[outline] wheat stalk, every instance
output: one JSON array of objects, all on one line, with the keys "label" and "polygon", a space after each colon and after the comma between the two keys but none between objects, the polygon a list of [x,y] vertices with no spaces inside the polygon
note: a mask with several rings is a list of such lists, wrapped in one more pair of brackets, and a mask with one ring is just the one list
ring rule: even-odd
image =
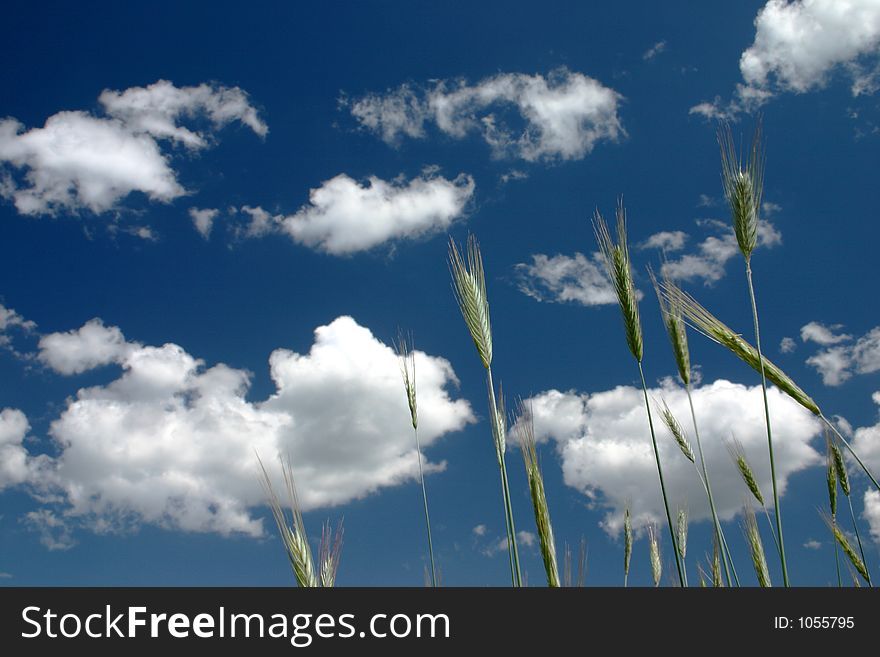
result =
[{"label": "wheat stalk", "polygon": [[291,518],[289,522],[262,460],[257,456],[261,471],[260,481],[268,498],[269,504],[297,583],[301,587],[317,587],[321,585],[315,570],[312,552],[308,542],[290,461],[289,459],[282,460],[282,473],[291,511]]},{"label": "wheat stalk", "polygon": [[[838,480],[846,498],[850,512],[853,527],[862,561],[865,565],[867,570],[868,563],[866,557],[863,547],[857,522],[852,503],[851,488],[847,469],[842,452],[837,444],[831,437],[826,435],[828,445],[831,459],[837,480]],[[872,581],[869,575],[868,584],[872,586]],[[833,510],[832,512],[832,520],[836,521]]]},{"label": "wheat stalk", "polygon": [[417,451],[419,479],[422,491],[426,530],[429,553],[432,586],[437,587],[437,579],[427,496],[422,463],[422,453],[418,431],[418,417],[416,387],[415,353],[412,337],[408,341],[401,332],[398,337],[397,349],[399,364],[406,394]]},{"label": "wheat stalk", "polygon": [[486,373],[489,402],[489,410],[494,444],[499,463],[512,582],[515,587],[522,586],[523,582],[521,573],[505,458],[505,443],[506,421],[503,415],[503,397],[501,409],[497,404],[491,366],[492,358],[492,335],[488,300],[482,256],[476,239],[471,235],[467,239],[466,256],[462,255],[454,241],[450,239],[449,248],[449,266],[451,274],[453,292]]},{"label": "wheat stalk", "polygon": [[654,453],[667,520],[668,527],[681,586],[685,587],[685,578],[678,551],[675,547],[676,540],[655,433],[645,378],[642,365],[643,351],[642,331],[639,316],[637,294],[634,286],[632,270],[627,241],[626,224],[626,213],[621,199],[618,203],[616,215],[617,243],[612,239],[606,222],[598,210],[594,214],[593,223],[594,231],[600,250],[607,274],[615,291],[623,319],[625,333],[628,346],[638,365],[643,391]]},{"label": "wheat stalk", "polygon": [[[540,549],[549,587],[559,587],[560,585],[554,536],[546,498],[543,479],[538,460],[537,448],[534,430],[534,422],[531,409],[527,404],[519,402],[519,419],[515,425],[515,430],[522,454],[539,538]],[[567,564],[570,578],[570,554],[569,552]]]},{"label": "wheat stalk", "polygon": [[627,587],[628,574],[629,574],[633,543],[633,535],[630,512],[628,507],[626,507],[624,515],[624,587]]},{"label": "wheat stalk", "polygon": [[685,574],[685,583],[687,584],[686,554],[688,530],[688,514],[686,509],[682,508],[678,510],[677,525],[677,547],[682,563]]}]

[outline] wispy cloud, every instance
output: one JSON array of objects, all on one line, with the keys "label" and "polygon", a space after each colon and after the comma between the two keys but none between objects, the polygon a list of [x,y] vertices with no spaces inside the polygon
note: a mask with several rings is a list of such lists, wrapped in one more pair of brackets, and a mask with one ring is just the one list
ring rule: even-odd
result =
[{"label": "wispy cloud", "polygon": [[[373,93],[353,100],[343,99],[342,103],[364,128],[377,134],[390,145],[399,145],[403,138],[419,139],[427,136],[426,124],[432,124],[449,138],[460,139],[472,133],[479,134],[490,147],[495,157],[514,157],[529,161],[575,160],[586,157],[600,141],[617,141],[624,133],[618,112],[622,96],[591,77],[562,68],[546,77],[540,74],[504,73],[471,84],[464,80],[441,80],[423,89],[406,84],[384,93]],[[519,126],[510,126],[502,116],[506,108],[515,108],[522,122]]]},{"label": "wispy cloud", "polygon": [[843,328],[841,324],[827,326],[819,322],[812,321],[801,328],[801,337],[804,342],[813,342],[827,348],[818,352],[806,360],[807,364],[815,368],[821,376],[824,384],[830,386],[839,386],[857,374],[868,374],[880,370],[880,327],[876,327],[857,339],[849,334],[835,332]]},{"label": "wispy cloud", "polygon": [[575,253],[574,256],[536,254],[532,256],[532,263],[520,263],[515,266],[517,286],[525,294],[539,301],[557,302],[561,303],[570,302],[591,306],[616,303],[616,296],[604,270],[600,254],[593,254],[589,259],[583,253]]},{"label": "wispy cloud", "polygon": [[653,59],[665,51],[667,47],[667,43],[665,40],[661,40],[653,45],[653,46],[644,52],[641,58],[646,61]]}]

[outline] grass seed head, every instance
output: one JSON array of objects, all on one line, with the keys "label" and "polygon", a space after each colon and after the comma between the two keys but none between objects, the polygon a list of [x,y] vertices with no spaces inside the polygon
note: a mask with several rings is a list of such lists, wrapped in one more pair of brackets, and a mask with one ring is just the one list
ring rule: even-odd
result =
[{"label": "grass seed head", "polygon": [[685,559],[686,553],[688,530],[688,513],[684,508],[678,510],[677,525],[677,541],[679,553],[682,559]]},{"label": "grass seed head", "polygon": [[632,552],[633,542],[633,533],[630,513],[629,508],[625,508],[624,519],[624,570],[625,576],[628,576]]},{"label": "grass seed head", "polygon": [[[670,301],[662,294],[661,287],[650,267],[649,273],[661,310],[662,317],[672,348],[680,378],[686,386],[690,384],[691,378],[691,369],[686,327],[680,306],[676,303]],[[672,284],[671,278],[664,274],[663,278],[665,286]]]},{"label": "grass seed head", "polygon": [[759,120],[756,128],[750,152],[746,161],[738,154],[729,124],[722,126],[718,132],[718,140],[721,153],[722,169],[722,179],[725,196],[731,210],[733,226],[739,248],[747,262],[757,245],[759,216],[763,191],[764,157],[761,135],[761,125]]},{"label": "grass seed head", "polygon": [[827,446],[826,463],[826,480],[829,498],[829,504],[832,517],[836,516],[837,506],[837,474],[834,460],[832,455],[831,442],[829,441]]},{"label": "grass seed head", "polygon": [[848,498],[851,491],[847,468],[840,448],[836,441],[831,441],[831,452],[834,463],[837,478],[844,493]]},{"label": "grass seed head", "polygon": [[617,243],[611,236],[606,222],[598,210],[594,213],[593,227],[607,273],[616,294],[623,319],[627,343],[632,354],[639,363],[643,359],[643,342],[639,315],[637,294],[634,286],[631,262],[627,243],[625,210],[621,199],[618,205],[616,215]]},{"label": "grass seed head", "polygon": [[648,527],[649,541],[649,548],[652,572],[653,579],[655,588],[659,586],[662,575],[662,563],[660,553],[659,543],[654,526]]},{"label": "grass seed head", "polygon": [[754,511],[750,505],[747,505],[745,515],[745,526],[744,528],[753,564],[760,587],[771,587],[772,585],[763,546],[761,539],[756,517]]},{"label": "grass seed head", "polygon": [[[539,465],[532,412],[528,405],[520,402],[519,407],[520,418],[515,425],[516,436],[520,445],[529,487],[539,539],[540,549],[549,587],[559,587],[560,585],[555,543],[545,491],[543,479]],[[570,553],[567,564],[570,579]]]},{"label": "grass seed head", "polygon": [[401,332],[398,337],[397,348],[400,369],[404,384],[413,428],[418,429],[418,419],[416,389],[415,364],[415,356],[413,348],[413,342],[411,336],[407,342],[407,338]]},{"label": "grass seed head", "polygon": [[731,441],[726,443],[728,451],[744,482],[755,498],[761,506],[765,505],[764,499],[754,474],[746,458],[744,448],[738,439],[732,436]]},{"label": "grass seed head", "polygon": [[449,265],[452,277],[453,290],[461,312],[475,345],[484,368],[488,369],[492,360],[492,335],[483,264],[479,246],[474,236],[470,235],[467,242],[466,255],[462,255],[454,241],[450,239],[449,250]]},{"label": "grass seed head", "polygon": [[836,523],[830,518],[826,514],[822,513],[823,518],[843,551],[849,559],[853,567],[865,581],[870,582],[869,574],[865,565],[861,558],[853,548],[845,534],[840,529]]},{"label": "grass seed head", "polygon": [[[684,317],[692,327],[714,341],[724,346],[757,372],[761,373],[761,360],[755,348],[717,318],[687,293],[671,282],[664,282],[661,286],[664,297],[671,303],[678,303]],[[818,405],[789,377],[776,365],[764,357],[763,361],[766,378],[797,402],[817,416],[822,415]]]},{"label": "grass seed head", "polygon": [[655,404],[662,420],[685,457],[694,464],[695,456],[685,431],[670,410],[664,399],[663,405]]}]

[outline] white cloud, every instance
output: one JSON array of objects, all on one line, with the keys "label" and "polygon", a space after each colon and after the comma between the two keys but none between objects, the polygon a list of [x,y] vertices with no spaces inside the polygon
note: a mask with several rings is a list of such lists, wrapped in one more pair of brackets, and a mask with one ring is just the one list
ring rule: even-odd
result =
[{"label": "white cloud", "polygon": [[194,149],[209,146],[212,133],[200,133],[177,124],[179,119],[206,116],[216,130],[233,120],[240,120],[261,135],[266,129],[241,89],[206,86],[177,88],[164,80],[145,88],[132,88],[122,92],[105,90],[100,97],[108,117],[99,117],[80,111],[63,111],[49,117],[42,128],[28,129],[14,118],[0,119],[0,194],[13,202],[18,212],[25,215],[56,214],[60,211],[76,213],[84,209],[98,214],[115,208],[120,200],[134,192],[141,192],[153,201],[168,202],[187,193],[171,167],[169,156],[162,152],[159,140],[172,139]]},{"label": "white cloud", "polygon": [[94,318],[75,331],[59,332],[46,335],[40,339],[38,359],[44,364],[59,373],[66,375],[72,375],[113,363],[122,363],[135,350],[141,347],[136,343],[127,343],[119,327],[106,327],[99,318]]},{"label": "white cloud", "polygon": [[754,21],[756,30],[754,41],[740,56],[739,67],[744,82],[737,84],[732,101],[725,103],[717,96],[713,102],[703,102],[691,108],[690,113],[700,114],[710,119],[729,119],[740,112],[754,110],[781,92],[802,93],[824,87],[836,71],[843,71],[852,79],[851,91],[854,96],[874,93],[877,88],[878,71],[877,56],[880,51],[880,4],[875,0],[770,0],[759,11]]},{"label": "white cloud", "polygon": [[160,80],[146,87],[132,87],[122,92],[109,90],[104,90],[98,98],[107,115],[120,120],[134,133],[145,133],[161,139],[171,139],[194,149],[207,147],[210,137],[177,124],[182,117],[193,118],[204,116],[210,120],[215,131],[237,120],[252,129],[259,137],[268,134],[268,127],[259,117],[255,108],[251,105],[247,93],[237,87],[219,87],[203,84],[198,86],[177,88],[170,81]]},{"label": "white cloud", "polygon": [[483,536],[487,533],[487,528],[485,524],[479,524],[474,527],[472,531],[475,536]]},{"label": "white cloud", "polygon": [[755,20],[756,32],[754,43],[741,55],[740,69],[746,84],[751,87],[765,88],[773,86],[785,91],[804,92],[824,85],[833,69],[841,64],[854,63],[862,56],[876,53],[880,42],[880,4],[875,0],[801,0],[793,2],[770,0],[759,12]]},{"label": "white cloud", "polygon": [[[408,84],[382,94],[369,94],[348,104],[352,115],[366,128],[377,133],[389,144],[397,144],[403,136],[417,139],[425,136],[424,124],[431,121],[446,135],[459,139],[472,132],[479,133],[497,157],[516,157],[529,161],[581,159],[591,152],[597,141],[617,141],[624,133],[618,114],[621,95],[584,74],[558,69],[548,76],[506,73],[484,79],[473,85],[463,81],[439,81],[423,92],[416,91]],[[525,124],[520,127],[510,127],[500,113],[514,107]]]},{"label": "white cloud", "polygon": [[188,210],[188,213],[193,222],[194,226],[204,239],[208,239],[212,230],[214,221],[219,214],[219,210],[215,209],[201,209],[193,207]]},{"label": "white cloud", "polygon": [[463,174],[451,180],[428,171],[408,181],[398,180],[386,181],[372,175],[363,184],[342,173],[310,191],[309,202],[293,215],[271,215],[261,208],[245,207],[241,209],[252,219],[243,234],[254,237],[281,231],[298,243],[334,255],[344,255],[366,250],[400,239],[413,239],[445,230],[462,215],[474,192],[475,184],[470,176]]},{"label": "white cloud", "polygon": [[869,524],[871,535],[876,544],[880,544],[880,492],[873,490],[866,490],[864,497],[864,515]]},{"label": "white cloud", "polygon": [[[106,339],[96,341],[110,350],[93,349],[93,341],[82,338],[90,325],[62,336],[79,345],[58,362],[70,372],[115,358],[123,373],[110,383],[80,390],[49,428],[60,454],[30,480],[32,485],[63,500],[35,521],[44,528],[85,525],[101,532],[146,523],[181,530],[259,535],[264,528],[252,509],[265,503],[257,478],[255,450],[279,478],[277,456],[290,454],[304,510],[338,505],[417,478],[418,464],[396,353],[348,316],[315,330],[315,342],[307,354],[277,348],[268,359],[276,391],[263,402],[246,400],[251,374],[221,363],[210,367],[177,345],[145,346],[125,341],[127,350],[118,349],[121,330],[96,323],[92,328]],[[449,389],[458,382],[447,360],[416,351],[421,441],[425,449],[445,435],[475,420],[467,401],[451,399]],[[423,461],[426,472],[442,470],[446,463]]]},{"label": "white cloud", "polygon": [[812,341],[824,346],[833,345],[808,358],[806,362],[819,372],[825,385],[839,386],[856,374],[868,374],[880,370],[880,327],[876,327],[850,344],[837,344],[852,340],[852,336],[847,334],[836,334],[832,332],[840,329],[842,325],[825,326],[817,322],[811,322],[801,328],[801,336],[804,341]]},{"label": "white cloud", "polygon": [[12,330],[16,330],[25,333],[30,333],[36,329],[36,324],[32,321],[25,319],[13,309],[0,304],[0,348],[8,348],[17,353],[11,346],[11,339],[8,333]]},{"label": "white cloud", "polygon": [[[561,458],[564,482],[587,496],[593,505],[608,510],[601,525],[612,535],[621,529],[624,506],[631,505],[638,526],[665,520],[653,452],[650,442],[642,390],[622,385],[611,390],[589,395],[551,390],[530,398],[537,437],[553,441]],[[722,442],[733,434],[742,442],[759,483],[766,494],[771,490],[761,386],[748,387],[721,379],[692,391],[717,510],[722,518],[731,519],[741,508],[746,490]],[[783,495],[790,475],[823,460],[810,443],[822,431],[818,420],[773,387],[768,391],[777,463],[777,483]],[[654,422],[671,506],[688,508],[692,522],[712,517],[693,464],[686,460],[660,423]],[[686,392],[669,381],[649,392],[649,397],[664,399],[684,427],[691,426]]]},{"label": "white cloud", "polygon": [[[666,261],[662,267],[663,273],[676,280],[685,281],[700,279],[707,285],[717,282],[726,274],[726,263],[739,254],[739,250],[734,232],[729,224],[716,220],[698,220],[699,225],[708,227],[717,233],[704,239],[697,247],[697,252],[682,255],[679,259]],[[758,246],[771,247],[781,243],[781,234],[770,221],[762,220],[758,226]]]},{"label": "white cloud", "polygon": [[803,545],[804,549],[814,550],[818,550],[822,548],[822,543],[814,539],[808,539]]},{"label": "white cloud", "polygon": [[669,252],[672,251],[677,251],[682,249],[688,237],[687,233],[680,231],[662,231],[651,235],[647,240],[640,244],[640,248],[645,249],[653,248]]},{"label": "white cloud", "polygon": [[617,303],[615,293],[605,273],[600,254],[595,254],[589,259],[581,253],[575,253],[574,257],[562,255],[548,256],[544,254],[532,254],[532,263],[520,263],[515,266],[518,287],[522,292],[539,301],[564,302],[573,302],[588,306]]},{"label": "white cloud", "polygon": [[32,459],[23,445],[24,440],[29,430],[30,426],[24,413],[17,409],[5,408],[0,411],[0,490],[12,486],[26,482],[31,476],[41,459]]},{"label": "white cloud", "polygon": [[643,53],[642,58],[644,60],[650,60],[654,58],[665,51],[667,46],[667,42],[665,40],[661,40],[653,45],[653,46]]},{"label": "white cloud", "polygon": [[790,337],[783,337],[780,343],[779,349],[781,353],[785,354],[790,353],[796,350],[797,344],[795,340]]},{"label": "white cloud", "polygon": [[831,345],[846,341],[851,340],[853,336],[846,334],[836,334],[835,331],[839,331],[842,327],[841,323],[830,326],[826,326],[819,322],[812,321],[800,328],[800,334],[802,341],[807,342],[811,341],[824,346]]},{"label": "white cloud", "polygon": [[76,543],[69,522],[48,509],[41,509],[29,512],[23,517],[22,521],[29,530],[36,532],[40,535],[40,541],[49,551],[61,551],[71,549]]},{"label": "white cloud", "polygon": [[[497,539],[488,545],[481,548],[481,552],[486,556],[491,557],[503,552],[507,552],[508,548],[508,538],[505,536]],[[516,533],[517,538],[516,542],[519,547],[534,547],[537,542],[537,536],[532,532],[521,530]]]}]

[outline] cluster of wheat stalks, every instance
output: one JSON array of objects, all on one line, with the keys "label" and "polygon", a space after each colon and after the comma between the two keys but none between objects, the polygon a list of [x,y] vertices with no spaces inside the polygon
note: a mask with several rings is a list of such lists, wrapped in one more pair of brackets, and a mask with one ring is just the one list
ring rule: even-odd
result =
[{"label": "cluster of wheat stalks", "polygon": [[[680,378],[687,393],[696,451],[692,448],[688,433],[663,400],[653,402],[657,413],[684,457],[692,463],[705,493],[713,521],[712,557],[706,556],[708,571],[698,563],[700,586],[740,586],[739,578],[716,508],[693,401],[691,367],[687,333],[688,326],[726,348],[760,374],[772,488],[773,519],[740,443],[733,437],[726,445],[746,487],[766,516],[785,586],[790,586],[778,492],[771,417],[767,397],[767,380],[817,417],[826,428],[827,454],[826,480],[831,514],[822,513],[835,542],[838,585],[842,585],[838,545],[855,571],[870,587],[872,583],[851,500],[851,488],[842,446],[880,491],[880,485],[835,425],[823,413],[814,400],[762,353],[758,310],[752,272],[752,255],[757,245],[764,171],[760,121],[747,155],[738,154],[729,126],[719,129],[723,185],[739,250],[743,258],[753,321],[755,347],[722,322],[666,275],[660,281],[649,271]],[[560,576],[553,530],[540,467],[531,409],[520,401],[516,418],[508,418],[500,385],[496,391],[492,370],[493,340],[485,275],[479,244],[471,235],[463,249],[450,239],[448,260],[455,297],[485,373],[491,431],[499,472],[512,586],[523,586],[506,462],[508,429],[510,425],[521,449],[547,585],[553,587],[572,584],[571,552],[566,544],[563,580]],[[617,206],[614,237],[599,210],[593,216],[593,227],[603,261],[621,312],[626,343],[638,367],[653,452],[679,586],[688,586],[686,564],[688,524],[687,509],[678,509],[673,522],[654,424],[654,416],[643,369],[644,346],[638,300],[627,240],[626,212],[621,199]],[[332,586],[339,557],[340,532],[332,542],[329,527],[325,528],[320,567],[315,569],[303,526],[289,466],[284,472],[293,512],[292,523],[287,520],[263,469],[264,481],[285,547],[299,586]],[[419,477],[423,498],[431,585],[438,585],[418,430],[415,366],[412,342],[400,337],[397,347],[419,464]],[[754,508],[748,502],[744,509],[743,533],[759,586],[771,586],[768,563]],[[653,583],[659,587],[662,575],[659,531],[653,526],[647,528]],[[858,547],[857,551],[837,522],[837,488],[846,496]],[[628,582],[633,543],[631,510],[624,512],[624,587]],[[586,548],[582,541],[577,583],[582,585],[586,569]]]}]

